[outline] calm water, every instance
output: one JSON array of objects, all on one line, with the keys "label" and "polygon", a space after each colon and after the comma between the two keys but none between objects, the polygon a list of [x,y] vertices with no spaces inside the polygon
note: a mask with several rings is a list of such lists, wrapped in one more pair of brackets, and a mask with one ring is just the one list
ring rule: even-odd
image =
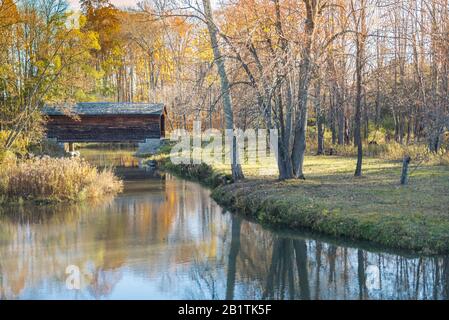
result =
[{"label": "calm water", "polygon": [[[0,298],[11,299],[263,299],[449,299],[449,257],[428,258],[404,256],[360,249],[353,245],[340,246],[297,233],[288,235],[265,230],[260,226],[227,213],[210,198],[209,191],[197,184],[166,176],[158,176],[137,167],[139,161],[130,156],[130,152],[106,151],[83,151],[84,156],[100,165],[116,164],[117,170],[126,180],[124,193],[105,202],[80,205],[61,205],[50,207],[12,207],[0,209]],[[80,290],[70,290],[66,283],[66,269],[70,264],[80,269]]]}]

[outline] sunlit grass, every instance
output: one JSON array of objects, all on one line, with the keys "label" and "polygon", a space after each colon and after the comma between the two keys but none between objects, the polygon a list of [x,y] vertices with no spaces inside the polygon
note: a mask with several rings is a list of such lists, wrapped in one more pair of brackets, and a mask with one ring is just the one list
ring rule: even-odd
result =
[{"label": "sunlit grass", "polygon": [[117,193],[122,190],[122,183],[114,174],[111,169],[101,171],[84,160],[76,158],[62,158],[36,157],[26,160],[3,162],[0,166],[0,195],[3,201],[19,201],[28,200],[49,202],[54,201],[73,201],[98,198],[103,196]]}]

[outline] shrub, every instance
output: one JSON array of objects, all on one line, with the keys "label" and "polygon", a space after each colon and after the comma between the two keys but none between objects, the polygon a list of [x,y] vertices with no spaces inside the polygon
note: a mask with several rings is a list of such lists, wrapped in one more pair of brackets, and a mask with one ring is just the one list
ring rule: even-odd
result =
[{"label": "shrub", "polygon": [[[16,154],[22,155],[26,153],[29,145],[29,139],[27,139],[19,135],[19,137],[15,140],[10,149],[10,151]],[[6,146],[7,139],[10,133],[10,131],[2,130],[0,130],[0,158],[4,152],[8,152],[4,149],[5,144]],[[1,162],[1,157],[0,160]]]},{"label": "shrub", "polygon": [[[423,162],[427,164],[442,165],[449,165],[449,150],[443,147],[438,153],[431,153],[426,144],[422,143],[401,144],[397,142],[393,141],[387,143],[382,141],[381,139],[374,139],[374,134],[371,141],[376,141],[376,143],[369,144],[364,140],[363,147],[363,155],[365,156],[394,161],[402,160],[405,155],[409,155],[414,161]],[[332,145],[330,139],[326,139],[325,144],[325,150],[332,148],[332,154],[345,157],[357,157],[357,148],[352,144],[336,145]],[[316,139],[310,139],[308,147],[308,152],[313,154],[316,153],[317,148]],[[383,135],[377,135],[381,137]]]},{"label": "shrub", "polygon": [[11,201],[22,199],[26,200],[45,201],[73,201],[100,197],[109,194],[114,194],[122,191],[122,182],[115,176],[111,170],[98,171],[96,168],[84,160],[77,158],[55,158],[45,157],[39,158],[35,157],[30,159],[6,164],[7,163],[0,164],[0,192],[4,199]]}]

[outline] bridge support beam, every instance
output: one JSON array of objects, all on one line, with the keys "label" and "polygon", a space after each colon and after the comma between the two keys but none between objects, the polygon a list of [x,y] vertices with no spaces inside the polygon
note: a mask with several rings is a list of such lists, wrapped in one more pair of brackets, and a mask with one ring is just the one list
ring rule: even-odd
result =
[{"label": "bridge support beam", "polygon": [[71,143],[64,143],[64,149],[65,151],[70,153],[75,152],[75,146],[73,142],[69,142]]}]

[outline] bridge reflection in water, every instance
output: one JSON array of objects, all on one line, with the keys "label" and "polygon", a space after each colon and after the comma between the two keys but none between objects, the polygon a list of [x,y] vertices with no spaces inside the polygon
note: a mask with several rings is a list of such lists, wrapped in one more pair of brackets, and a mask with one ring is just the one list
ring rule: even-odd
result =
[{"label": "bridge reflection in water", "polygon": [[[449,299],[449,257],[412,257],[334,244],[299,234],[288,235],[264,230],[261,226],[225,212],[209,197],[209,191],[199,185],[174,178],[168,175],[138,180],[131,174],[131,180],[127,180],[124,194],[105,202],[76,205],[6,207],[0,208],[0,297],[8,299],[21,298],[106,299],[123,298],[152,299],[225,299]],[[82,272],[80,290],[67,290],[65,269],[69,265],[78,265]]]}]

